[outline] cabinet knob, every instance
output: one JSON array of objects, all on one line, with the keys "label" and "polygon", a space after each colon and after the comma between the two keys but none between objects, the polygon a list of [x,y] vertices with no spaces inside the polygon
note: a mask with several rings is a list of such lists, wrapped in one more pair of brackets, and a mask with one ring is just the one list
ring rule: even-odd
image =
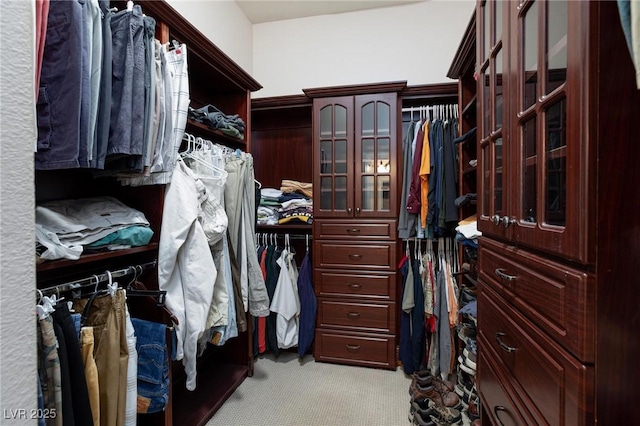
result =
[{"label": "cabinet knob", "polygon": [[347,211],[350,215],[352,213],[352,209],[350,206],[347,210]]},{"label": "cabinet knob", "polygon": [[515,352],[518,348],[508,346],[502,341],[502,337],[504,337],[506,333],[500,332],[496,332],[495,334],[495,338],[499,345],[502,349],[509,353]]},{"label": "cabinet knob", "polygon": [[362,259],[362,255],[360,254],[349,254],[349,258],[354,260],[358,260]]},{"label": "cabinet knob", "polygon": [[348,312],[347,315],[350,318],[358,318],[362,315],[358,312]]},{"label": "cabinet knob", "polygon": [[350,228],[349,230],[348,228],[346,232],[350,234],[359,234],[361,232],[360,229],[356,228]]},{"label": "cabinet knob", "polygon": [[360,349],[360,345],[352,345],[346,344],[346,348],[351,351],[358,351]]},{"label": "cabinet knob", "polygon": [[363,286],[361,284],[355,283],[348,283],[348,287],[352,289],[359,289]]},{"label": "cabinet knob", "polygon": [[492,221],[494,225],[499,225],[501,220],[501,217],[498,215],[494,215],[491,217],[491,221]]}]

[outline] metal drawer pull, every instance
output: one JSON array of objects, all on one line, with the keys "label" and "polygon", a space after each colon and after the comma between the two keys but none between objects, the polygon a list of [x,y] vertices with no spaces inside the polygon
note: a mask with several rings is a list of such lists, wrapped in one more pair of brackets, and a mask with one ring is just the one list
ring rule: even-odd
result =
[{"label": "metal drawer pull", "polygon": [[355,283],[349,283],[348,286],[349,288],[354,289],[359,289],[363,286],[361,284]]},{"label": "metal drawer pull", "polygon": [[349,258],[356,260],[358,260],[362,259],[362,255],[360,254],[349,254]]},{"label": "metal drawer pull", "polygon": [[360,233],[360,229],[356,228],[350,228],[352,229],[347,229],[346,232],[350,234],[358,234]]},{"label": "metal drawer pull", "polygon": [[497,268],[495,271],[495,273],[501,278],[510,281],[514,281],[516,280],[516,276],[512,275],[509,275],[505,273],[505,269],[501,268]]},{"label": "metal drawer pull", "polygon": [[494,406],[494,407],[493,411],[496,418],[500,424],[500,425],[504,425],[504,423],[500,420],[499,416],[499,412],[507,412],[508,414],[508,410],[504,406],[498,405],[499,406]]},{"label": "metal drawer pull", "polygon": [[349,350],[354,351],[358,351],[360,349],[360,345],[352,345],[346,344],[346,348]]},{"label": "metal drawer pull", "polygon": [[348,317],[353,318],[359,318],[361,314],[358,312],[348,312],[347,315]]},{"label": "metal drawer pull", "polygon": [[496,332],[495,335],[496,340],[502,349],[509,353],[514,352],[518,349],[517,348],[508,346],[502,342],[501,338],[505,336],[505,333],[501,332]]}]

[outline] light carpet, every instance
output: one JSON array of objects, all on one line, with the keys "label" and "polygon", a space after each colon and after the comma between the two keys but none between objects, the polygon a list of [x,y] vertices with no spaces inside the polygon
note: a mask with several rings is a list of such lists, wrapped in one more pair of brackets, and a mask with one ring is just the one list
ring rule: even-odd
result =
[{"label": "light carpet", "polygon": [[408,426],[409,388],[411,380],[400,368],[394,371],[316,362],[310,354],[299,360],[296,354],[285,352],[276,357],[269,355],[257,357],[254,367],[254,376],[246,379],[208,422],[206,426],[337,426],[341,425],[384,426]]}]

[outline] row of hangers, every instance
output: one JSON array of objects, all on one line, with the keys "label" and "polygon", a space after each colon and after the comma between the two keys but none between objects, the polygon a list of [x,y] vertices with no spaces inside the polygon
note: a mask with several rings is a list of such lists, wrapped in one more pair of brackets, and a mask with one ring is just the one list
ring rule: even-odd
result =
[{"label": "row of hangers", "polygon": [[[179,153],[182,158],[188,158],[202,165],[212,171],[212,177],[225,178],[229,175],[225,170],[213,164],[202,159],[202,157],[197,155],[198,152],[203,153],[214,151],[218,152],[223,156],[234,156],[238,158],[244,153],[239,149],[234,149],[224,145],[218,144],[206,139],[185,132],[183,136],[183,142],[186,142],[186,148]],[[258,181],[254,179],[254,182],[258,185],[259,189],[262,188],[262,184]]]},{"label": "row of hangers", "polygon": [[[139,279],[145,271],[157,267],[157,261],[143,263],[112,271],[108,270],[100,274],[94,274],[88,277],[40,289],[37,289],[37,301],[36,308],[39,316],[45,315],[51,312],[59,302],[89,298],[92,299],[98,296],[109,294],[113,297],[119,288],[125,289],[127,297],[143,297],[153,299],[156,306],[164,310],[174,324],[178,324],[178,319],[165,307],[166,290],[148,290]],[[121,286],[114,279],[131,275],[134,275],[126,285]]]},{"label": "row of hangers", "polygon": [[290,243],[291,239],[305,239],[305,249],[308,254],[309,250],[309,242],[312,236],[308,234],[291,234],[287,233],[285,234],[271,233],[256,233],[258,245],[263,246],[271,245],[278,246],[278,237],[283,236],[284,238],[284,248],[291,252],[296,253]]},{"label": "row of hangers", "polygon": [[427,119],[431,120],[446,119],[458,118],[458,104],[443,104],[441,105],[429,105],[413,107],[406,107],[401,110],[404,112],[410,112],[410,121],[414,121],[414,111],[417,115],[417,119]]}]

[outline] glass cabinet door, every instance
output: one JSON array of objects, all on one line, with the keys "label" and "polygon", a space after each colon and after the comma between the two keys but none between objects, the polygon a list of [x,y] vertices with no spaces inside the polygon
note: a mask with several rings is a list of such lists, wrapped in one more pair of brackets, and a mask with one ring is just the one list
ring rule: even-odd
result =
[{"label": "glass cabinet door", "polygon": [[478,30],[478,54],[479,61],[478,90],[481,114],[479,125],[480,140],[479,169],[479,183],[480,188],[478,224],[479,229],[485,234],[501,237],[507,236],[510,196],[509,183],[510,163],[508,159],[510,140],[507,134],[503,130],[507,108],[506,99],[507,76],[505,47],[502,42],[504,27],[504,9],[508,6],[507,2],[488,0],[480,4],[477,17],[479,21]]},{"label": "glass cabinet door", "polygon": [[355,191],[354,196],[356,217],[395,217],[396,213],[392,207],[396,205],[395,179],[396,115],[397,94],[362,95],[355,98]]},{"label": "glass cabinet door", "polygon": [[[518,102],[514,104],[515,131],[513,136],[517,143],[517,151],[514,155],[517,166],[516,178],[520,191],[513,214],[517,225],[514,237],[516,241],[543,250],[580,258],[580,193],[587,189],[568,185],[571,175],[579,177],[581,141],[580,130],[571,133],[567,130],[573,125],[579,127],[581,111],[577,107],[571,116],[567,111],[570,105],[578,107],[580,103],[581,90],[572,90],[567,80],[567,71],[571,53],[568,47],[572,36],[579,37],[579,31],[568,32],[570,13],[579,13],[580,2],[557,0],[531,0],[522,3],[514,12],[518,39],[515,44],[517,53]],[[570,159],[569,145],[575,147]],[[570,163],[575,165],[570,173]]]},{"label": "glass cabinet door", "polygon": [[352,217],[354,209],[353,190],[353,97],[340,97],[338,98],[319,99],[314,104],[315,159],[314,164],[314,216],[319,217]]}]

